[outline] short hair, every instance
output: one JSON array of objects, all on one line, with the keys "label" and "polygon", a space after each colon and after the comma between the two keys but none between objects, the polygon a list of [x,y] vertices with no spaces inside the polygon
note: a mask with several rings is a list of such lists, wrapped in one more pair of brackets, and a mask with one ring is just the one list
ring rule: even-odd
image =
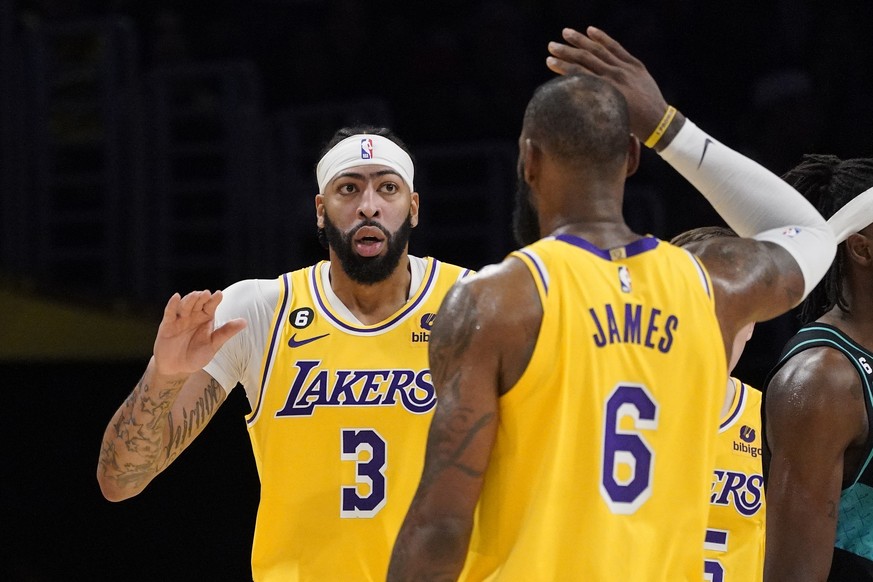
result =
[{"label": "short hair", "polygon": [[[836,156],[824,154],[806,154],[799,165],[785,173],[782,178],[805,196],[816,208],[824,218],[829,219],[834,213],[859,194],[873,186],[873,158],[857,158],[842,160]],[[847,313],[849,309],[843,290],[843,279],[846,261],[844,243],[838,247],[837,255],[824,277],[803,302],[801,309],[801,319],[806,323],[816,320],[835,306]]]},{"label": "short hair", "polygon": [[718,238],[735,237],[739,236],[735,231],[727,227],[719,226],[704,226],[685,231],[673,237],[669,242],[674,245],[682,247],[689,244]]},{"label": "short hair", "polygon": [[582,163],[589,167],[600,167],[609,172],[625,162],[630,134],[628,106],[624,96],[608,82],[588,74],[576,74],[556,77],[537,87],[524,113],[524,133],[558,159],[573,164]]}]

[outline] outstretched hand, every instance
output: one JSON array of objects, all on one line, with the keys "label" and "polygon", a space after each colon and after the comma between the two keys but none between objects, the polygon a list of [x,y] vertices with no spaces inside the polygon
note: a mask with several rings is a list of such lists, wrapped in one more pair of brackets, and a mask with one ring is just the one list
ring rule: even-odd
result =
[{"label": "outstretched hand", "polygon": [[642,62],[629,53],[616,41],[599,29],[589,26],[586,30],[587,35],[570,28],[563,29],[562,36],[566,43],[549,42],[548,49],[552,56],[548,57],[546,63],[549,69],[561,75],[587,73],[608,81],[624,95],[629,107],[631,132],[643,141],[655,130],[668,106],[657,84]]},{"label": "outstretched hand", "polygon": [[241,319],[230,320],[218,328],[214,328],[214,318],[216,309],[222,298],[222,292],[196,291],[181,297],[179,293],[174,294],[167,303],[154,345],[154,356],[156,371],[160,375],[173,376],[193,373],[202,368],[211,360],[224,343],[246,326],[245,320]]}]

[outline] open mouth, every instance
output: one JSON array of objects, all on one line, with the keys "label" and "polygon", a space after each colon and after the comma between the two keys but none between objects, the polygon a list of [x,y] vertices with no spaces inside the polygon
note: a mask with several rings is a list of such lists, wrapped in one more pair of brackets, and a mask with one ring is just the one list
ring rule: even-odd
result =
[{"label": "open mouth", "polygon": [[365,226],[358,229],[353,238],[353,244],[356,251],[359,255],[366,257],[371,257],[380,254],[385,246],[386,238],[384,234],[379,228],[371,226]]}]

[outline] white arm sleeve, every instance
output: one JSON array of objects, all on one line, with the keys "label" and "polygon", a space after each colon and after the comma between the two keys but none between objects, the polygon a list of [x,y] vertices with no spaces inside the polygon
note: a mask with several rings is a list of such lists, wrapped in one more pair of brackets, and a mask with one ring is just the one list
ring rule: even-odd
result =
[{"label": "white arm sleeve", "polygon": [[759,164],[718,142],[687,120],[669,145],[660,152],[661,156],[706,197],[713,207],[731,228],[741,236],[775,243],[786,249],[796,261],[803,273],[805,285],[804,297],[812,290],[828,269],[836,252],[836,244],[833,234],[824,219],[802,195],[780,178]]},{"label": "white arm sleeve", "polygon": [[833,232],[838,244],[846,240],[850,234],[854,234],[873,223],[873,187],[858,195],[841,208],[827,221]]}]

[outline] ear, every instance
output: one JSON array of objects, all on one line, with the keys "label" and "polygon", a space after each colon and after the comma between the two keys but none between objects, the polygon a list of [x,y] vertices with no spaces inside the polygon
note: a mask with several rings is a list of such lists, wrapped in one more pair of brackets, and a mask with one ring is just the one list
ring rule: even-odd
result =
[{"label": "ear", "polygon": [[864,234],[857,233],[849,235],[846,241],[846,249],[848,258],[852,261],[866,267],[870,267],[873,262],[873,249],[871,249],[871,239]]},{"label": "ear", "polygon": [[638,138],[631,133],[629,136],[628,152],[626,176],[629,177],[635,174],[639,167],[641,151],[640,142]]},{"label": "ear", "polygon": [[524,165],[524,180],[529,186],[536,180],[540,173],[543,156],[541,148],[529,138],[525,138],[521,144],[521,155]]},{"label": "ear", "polygon": [[319,193],[315,197],[314,201],[315,201],[317,228],[324,228],[324,215],[325,211],[324,200],[324,195]]},{"label": "ear", "polygon": [[419,196],[418,192],[412,192],[411,195],[410,206],[410,210],[411,224],[413,228],[417,226],[419,218]]}]

